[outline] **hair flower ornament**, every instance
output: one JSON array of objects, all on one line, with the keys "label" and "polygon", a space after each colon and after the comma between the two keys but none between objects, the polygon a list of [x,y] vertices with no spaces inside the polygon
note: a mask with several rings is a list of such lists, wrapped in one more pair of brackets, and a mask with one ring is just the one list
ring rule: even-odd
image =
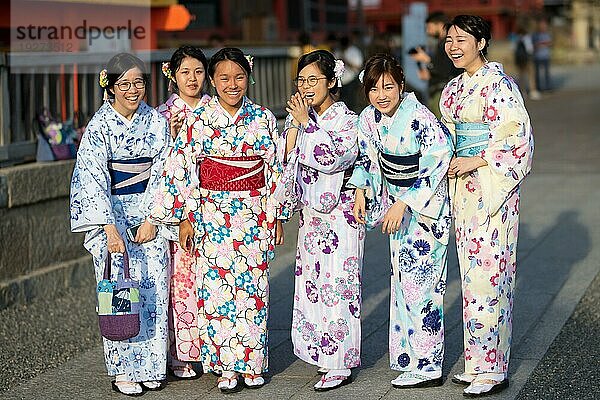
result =
[{"label": "hair flower ornament", "polygon": [[365,69],[361,70],[358,76],[358,80],[359,80],[361,84],[363,83],[364,79],[365,70],[363,70]]},{"label": "hair flower ornament", "polygon": [[107,71],[106,69],[102,69],[99,74],[99,84],[101,88],[106,88],[108,85],[108,76]]},{"label": "hair flower ornament", "polygon": [[168,62],[163,62],[161,66],[161,69],[164,76],[171,81],[174,81],[174,78],[171,72],[170,63]]},{"label": "hair flower ornament", "polygon": [[246,55],[243,57],[245,57],[249,64],[250,68],[250,72],[253,72],[253,63],[254,57],[250,55]]},{"label": "hair flower ornament", "polygon": [[341,78],[345,71],[345,66],[343,60],[339,59],[337,59],[336,61],[335,59],[334,74],[335,78],[336,78],[338,83],[338,87],[342,86]]}]

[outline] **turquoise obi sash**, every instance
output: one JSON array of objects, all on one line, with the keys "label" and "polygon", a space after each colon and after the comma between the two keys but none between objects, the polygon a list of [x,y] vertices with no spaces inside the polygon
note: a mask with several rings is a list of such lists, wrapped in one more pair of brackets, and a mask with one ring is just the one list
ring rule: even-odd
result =
[{"label": "turquoise obi sash", "polygon": [[489,125],[484,123],[467,122],[463,123],[455,124],[456,144],[456,156],[461,157],[470,157],[478,155],[481,151],[486,149],[488,145],[489,131]]}]

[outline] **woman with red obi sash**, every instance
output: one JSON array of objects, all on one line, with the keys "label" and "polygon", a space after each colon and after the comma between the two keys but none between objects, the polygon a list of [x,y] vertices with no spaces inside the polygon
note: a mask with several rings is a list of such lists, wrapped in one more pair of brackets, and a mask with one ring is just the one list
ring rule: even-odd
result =
[{"label": "woman with red obi sash", "polygon": [[[191,362],[199,362],[201,358],[198,328],[198,316],[196,274],[197,269],[193,255],[187,252],[178,245],[176,231],[170,241],[171,263],[170,301],[169,312],[169,367],[173,375],[181,379],[193,379],[199,377],[192,367]],[[169,121],[171,136],[175,139],[186,117],[196,112],[210,101],[210,96],[203,91],[208,66],[208,62],[203,52],[199,48],[191,46],[182,46],[173,53],[169,62],[163,63],[162,68],[163,73],[169,81],[169,89],[172,93],[166,102],[157,107],[157,111]],[[167,214],[161,222],[171,225],[177,225],[180,221]]]},{"label": "woman with red obi sash", "polygon": [[279,204],[272,195],[281,168],[276,159],[275,143],[278,137],[275,117],[269,110],[254,103],[245,96],[251,76],[252,59],[236,48],[223,48],[212,57],[208,69],[211,84],[215,87],[217,95],[184,122],[165,167],[164,189],[157,197],[155,215],[169,214],[179,221],[179,241],[181,246],[195,255],[198,268],[197,279],[201,359],[204,370],[223,374],[218,381],[219,389],[226,393],[240,390],[242,377],[246,387],[255,388],[264,385],[263,373],[267,371],[268,262],[274,255],[274,245],[283,242],[281,223],[277,221]]}]

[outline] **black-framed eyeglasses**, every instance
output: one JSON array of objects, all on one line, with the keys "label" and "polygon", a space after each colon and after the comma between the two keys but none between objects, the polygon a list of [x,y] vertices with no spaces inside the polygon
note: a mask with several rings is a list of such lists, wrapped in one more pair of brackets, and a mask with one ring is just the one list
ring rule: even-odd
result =
[{"label": "black-framed eyeglasses", "polygon": [[143,80],[137,80],[133,82],[120,82],[115,84],[116,87],[120,90],[125,92],[126,91],[130,90],[130,89],[132,85],[137,89],[144,89],[147,83]]},{"label": "black-framed eyeglasses", "polygon": [[322,79],[329,79],[326,77],[319,77],[311,76],[308,78],[299,77],[295,79],[294,78],[294,82],[297,87],[302,87],[307,82],[309,87],[313,87],[317,85],[318,81]]}]

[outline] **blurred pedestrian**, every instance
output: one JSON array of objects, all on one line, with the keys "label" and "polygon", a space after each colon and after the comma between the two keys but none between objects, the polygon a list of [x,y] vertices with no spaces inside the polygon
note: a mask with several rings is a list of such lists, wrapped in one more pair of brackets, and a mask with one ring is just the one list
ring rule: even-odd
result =
[{"label": "blurred pedestrian", "polygon": [[[195,257],[180,247],[176,234],[170,242],[171,258],[171,273],[169,319],[170,358],[169,366],[173,375],[181,379],[191,379],[197,377],[191,362],[201,362],[201,349],[199,335],[198,313],[197,268]],[[168,80],[172,94],[165,103],[156,108],[169,122],[172,139],[175,140],[185,119],[208,103],[210,96],[205,93],[206,71],[209,63],[201,49],[191,46],[182,46],[173,53],[169,63],[164,63],[162,70]],[[178,225],[179,221],[171,218],[172,213],[168,212],[164,215],[154,217],[157,223],[161,222],[171,225]]]},{"label": "blurred pedestrian", "polygon": [[551,90],[552,88],[550,73],[550,63],[551,57],[552,37],[548,27],[548,23],[546,19],[543,18],[538,21],[536,30],[532,36],[534,51],[534,59],[536,83],[537,89],[541,91]]},{"label": "blurred pedestrian", "polygon": [[439,102],[442,91],[447,82],[459,74],[460,72],[447,57],[444,48],[446,33],[445,25],[448,21],[447,16],[442,12],[437,11],[429,14],[426,20],[426,34],[436,40],[436,46],[429,55],[422,47],[417,47],[409,50],[410,56],[419,63],[419,78],[428,82],[428,107],[439,119],[441,116]]},{"label": "blurred pedestrian", "polygon": [[391,287],[389,337],[390,367],[401,374],[390,383],[397,388],[442,386],[442,366],[444,351],[443,297],[446,285],[447,247],[451,220],[446,175],[452,154],[452,145],[447,132],[428,108],[418,102],[414,94],[404,92],[404,73],[399,62],[387,53],[372,56],[366,63],[363,80],[364,91],[371,104],[359,116],[359,136],[360,156],[349,184],[356,189],[356,201],[353,213],[356,220],[372,228],[378,223],[382,223],[382,232],[389,235],[391,255]]},{"label": "blurred pedestrian", "polygon": [[165,167],[162,200],[156,202],[156,214],[170,213],[172,218],[179,220],[179,242],[181,247],[195,255],[198,268],[198,315],[203,370],[222,374],[216,384],[224,394],[239,391],[244,386],[257,389],[265,384],[263,374],[268,368],[267,337],[267,321],[269,297],[268,273],[270,260],[274,257],[274,245],[283,243],[283,228],[277,219],[279,210],[272,194],[281,169],[276,159],[275,144],[278,138],[275,118],[271,111],[252,102],[246,95],[252,76],[252,57],[245,57],[238,48],[223,48],[213,55],[208,66],[208,76],[216,91],[215,96],[184,122]]},{"label": "blurred pedestrian", "polygon": [[517,31],[517,37],[514,54],[514,59],[518,72],[518,84],[524,94],[528,94],[529,98],[536,101],[542,97],[537,89],[533,65],[533,45],[531,36],[524,27],[520,27]]},{"label": "blurred pedestrian", "polygon": [[443,121],[451,132],[456,148],[448,174],[457,249],[462,284],[463,308],[465,372],[454,376],[453,382],[468,385],[464,392],[465,396],[476,397],[500,391],[508,387],[508,370],[512,337],[512,307],[514,298],[519,214],[520,184],[530,171],[533,151],[533,139],[530,119],[517,85],[504,71],[501,64],[487,61],[486,56],[491,37],[489,24],[479,16],[459,15],[449,23],[445,48],[448,56],[457,68],[465,69],[463,73],[449,82],[442,94],[441,102]]},{"label": "blurred pedestrian", "polygon": [[356,116],[343,101],[337,101],[337,94],[344,67],[341,60],[335,60],[333,54],[322,49],[301,56],[298,65],[299,72],[295,81],[298,90],[287,103],[288,116],[278,150],[280,160],[286,164],[280,185],[284,185],[288,193],[299,194],[299,198],[286,207],[291,210],[299,209],[301,223],[298,235],[292,329],[292,341],[295,354],[304,361],[319,367],[322,378],[314,386],[315,391],[328,391],[351,382],[351,369],[360,366],[361,332],[361,276],[364,240],[364,228],[351,217],[354,200],[353,191],[345,186],[358,154]]},{"label": "blurred pedestrian", "polygon": [[[131,277],[139,282],[140,315],[141,321],[139,335],[121,342],[103,339],[105,361],[109,376],[115,376],[112,386],[115,391],[128,395],[140,395],[145,390],[159,390],[166,379],[168,330],[167,325],[169,268],[168,264],[167,241],[157,233],[157,228],[149,219],[154,190],[158,186],[170,138],[167,120],[143,101],[149,81],[143,62],[133,55],[122,53],[112,57],[100,77],[100,84],[106,91],[107,99],[89,122],[80,145],[71,183],[71,228],[73,232],[86,232],[84,246],[92,254],[97,282],[102,281],[108,252],[112,254],[111,279],[122,276],[124,257],[114,255],[127,252]],[[140,225],[133,240],[126,235],[126,228]]]},{"label": "blurred pedestrian", "polygon": [[362,102],[359,96],[360,83],[358,79],[358,73],[362,70],[364,59],[361,49],[351,40],[349,36],[342,36],[339,41],[338,53],[335,54],[337,58],[342,60],[345,66],[345,70],[341,80],[342,86],[340,96],[350,110],[356,111],[360,107]]}]

